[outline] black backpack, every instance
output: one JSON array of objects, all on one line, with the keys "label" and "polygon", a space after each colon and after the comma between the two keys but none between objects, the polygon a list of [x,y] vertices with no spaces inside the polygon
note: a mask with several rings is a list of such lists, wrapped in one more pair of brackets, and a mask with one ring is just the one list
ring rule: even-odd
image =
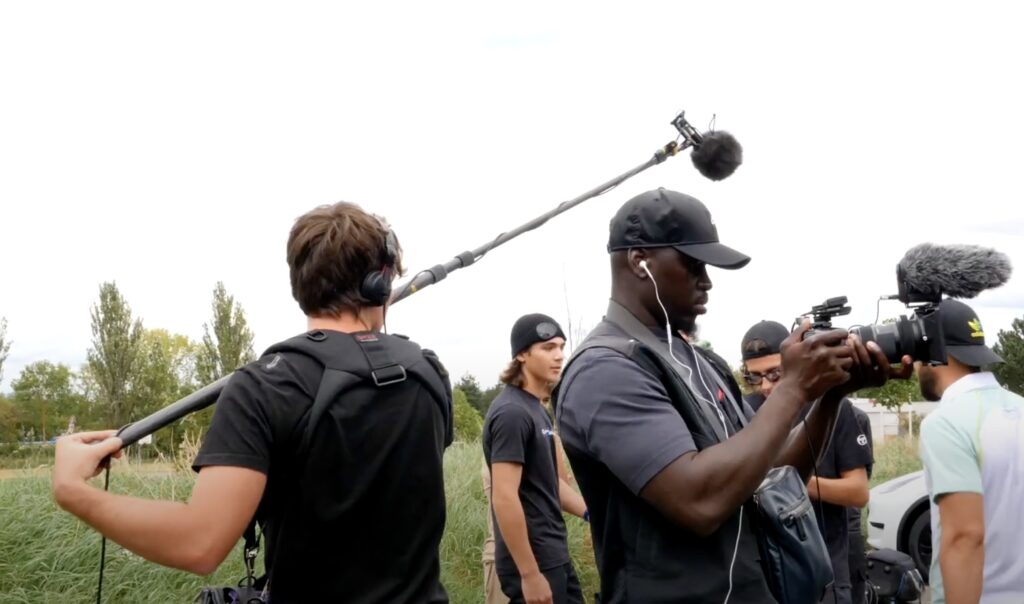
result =
[{"label": "black backpack", "polygon": [[[443,446],[447,448],[454,439],[452,397],[449,376],[434,352],[420,347],[404,336],[367,332],[345,333],[330,331],[313,330],[273,345],[267,349],[257,363],[275,363],[274,356],[283,353],[297,353],[313,358],[324,367],[324,372],[307,418],[296,455],[296,459],[305,459],[320,426],[320,420],[344,394],[358,387],[371,386],[385,393],[389,387],[408,380],[418,380],[440,408],[444,422]],[[243,604],[268,602],[268,574],[255,578],[254,566],[259,547],[255,516],[245,530],[243,554],[247,574],[236,587],[205,587],[194,601],[203,604],[219,604],[223,602],[236,602]],[[312,460],[304,466],[308,473],[318,460]]]},{"label": "black backpack", "polygon": [[912,558],[903,552],[887,548],[868,552],[866,556],[866,585],[870,601],[882,604],[917,602],[923,592],[923,580]]}]

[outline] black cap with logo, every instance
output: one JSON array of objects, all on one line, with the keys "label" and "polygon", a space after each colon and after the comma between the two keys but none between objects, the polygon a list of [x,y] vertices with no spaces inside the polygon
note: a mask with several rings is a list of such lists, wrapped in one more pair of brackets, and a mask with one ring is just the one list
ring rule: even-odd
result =
[{"label": "black cap with logo", "polygon": [[974,310],[964,303],[958,300],[947,298],[942,301],[939,306],[939,311],[943,332],[943,336],[947,354],[964,364],[973,367],[979,367],[1003,362],[1002,358],[985,345],[985,336],[980,320]]},{"label": "black cap with logo", "polygon": [[703,203],[691,196],[662,188],[639,194],[626,202],[611,220],[609,241],[607,248],[609,252],[634,248],[671,247],[684,254],[706,264],[726,269],[740,269],[750,261],[749,257],[719,242],[718,232],[710,213]]}]

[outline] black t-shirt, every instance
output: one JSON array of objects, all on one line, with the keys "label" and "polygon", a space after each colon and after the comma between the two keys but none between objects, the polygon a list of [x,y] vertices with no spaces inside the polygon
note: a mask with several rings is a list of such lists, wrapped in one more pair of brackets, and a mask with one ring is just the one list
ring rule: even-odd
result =
[{"label": "black t-shirt", "polygon": [[[854,413],[852,404],[847,398],[841,402],[832,439],[817,468],[818,475],[824,478],[839,478],[842,472],[871,465],[872,460],[869,436],[863,433]],[[849,521],[846,507],[816,500],[814,478],[808,484],[808,493],[815,497],[813,503],[819,526],[828,548],[838,582],[848,582]]]},{"label": "black t-shirt", "polygon": [[[866,439],[866,445],[872,462],[866,466],[866,470],[869,480],[872,476],[873,462],[873,440],[870,419],[864,411],[851,405],[853,411],[861,433],[865,435]],[[849,529],[851,531],[861,531],[861,509],[850,506],[847,510]]]},{"label": "black t-shirt", "polygon": [[757,412],[764,403],[767,398],[759,392],[749,393],[743,396],[744,400],[754,412]]},{"label": "black t-shirt", "polygon": [[[267,484],[256,515],[263,530],[270,591],[274,603],[333,601],[368,603],[432,603],[449,601],[440,582],[438,547],[446,521],[442,465],[445,438],[443,411],[418,380],[411,378],[387,388],[398,388],[386,398],[344,396],[330,407],[317,424],[318,435],[306,456],[298,460],[296,453],[324,370],[318,361],[298,353],[270,354],[236,371],[218,399],[211,426],[193,466],[196,471],[205,466],[227,465],[249,468],[267,474]],[[386,342],[394,336],[379,335]]]},{"label": "black t-shirt", "polygon": [[[746,505],[741,517],[738,509],[711,535],[703,537],[676,525],[639,495],[650,480],[681,455],[697,449],[692,435],[659,379],[631,359],[607,348],[591,348],[579,353],[563,374],[556,410],[561,439],[589,509],[603,602],[687,603],[722,602],[730,592],[730,602],[774,602],[765,578],[752,521],[757,511]],[[698,405],[716,402],[729,421],[731,437],[738,426],[732,393],[734,385],[715,373],[709,362],[691,352],[681,340],[673,339],[673,354],[693,372],[682,371],[693,395],[705,400]]]},{"label": "black t-shirt", "polygon": [[[511,462],[523,465],[519,494],[525,517],[530,545],[540,570],[548,570],[570,562],[567,544],[567,533],[561,510],[554,434],[549,416],[537,398],[517,387],[507,385],[490,406],[483,428],[482,445],[488,467],[499,462]],[[495,515],[495,569],[500,574],[517,574],[518,570],[502,535]]]}]

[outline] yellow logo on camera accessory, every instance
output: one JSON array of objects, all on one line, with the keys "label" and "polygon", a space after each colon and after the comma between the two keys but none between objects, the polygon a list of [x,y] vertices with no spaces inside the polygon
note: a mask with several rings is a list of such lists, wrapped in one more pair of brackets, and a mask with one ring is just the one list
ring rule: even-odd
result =
[{"label": "yellow logo on camera accessory", "polygon": [[976,318],[968,322],[968,326],[971,328],[972,332],[970,335],[973,338],[984,338],[984,334],[982,328],[982,326],[979,319]]}]

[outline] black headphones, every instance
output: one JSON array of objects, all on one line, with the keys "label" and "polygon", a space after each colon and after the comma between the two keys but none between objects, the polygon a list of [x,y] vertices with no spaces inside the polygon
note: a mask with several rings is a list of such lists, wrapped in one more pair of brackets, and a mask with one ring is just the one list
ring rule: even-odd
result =
[{"label": "black headphones", "polygon": [[385,242],[385,248],[382,252],[383,269],[372,271],[365,276],[360,289],[361,296],[374,306],[383,306],[391,296],[391,289],[392,274],[397,258],[397,240],[393,231],[382,222],[382,228],[386,231]]}]

